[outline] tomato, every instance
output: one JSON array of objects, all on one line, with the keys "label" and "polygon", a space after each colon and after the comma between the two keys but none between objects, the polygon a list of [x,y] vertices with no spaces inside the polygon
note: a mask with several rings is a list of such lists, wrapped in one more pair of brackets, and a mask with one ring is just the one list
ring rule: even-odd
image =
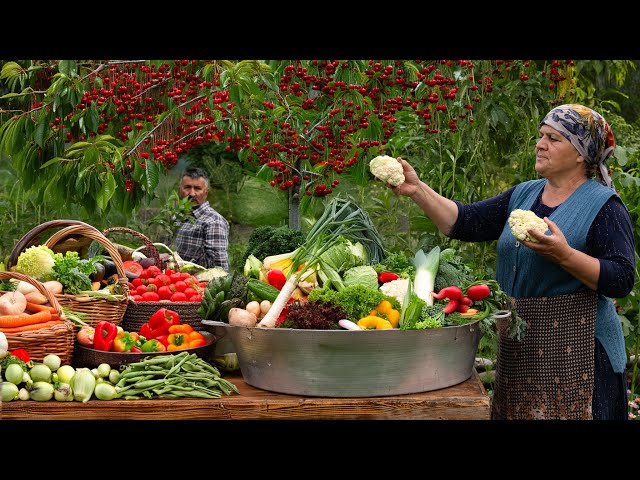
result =
[{"label": "tomato", "polygon": [[123,265],[124,269],[134,274],[139,276],[142,272],[144,269],[139,263],[132,260],[127,260],[123,262]]},{"label": "tomato", "polygon": [[157,292],[158,287],[155,284],[151,283],[147,285],[146,286],[146,291],[151,292]]},{"label": "tomato", "polygon": [[139,277],[132,279],[132,282],[131,282],[134,287],[137,287],[143,284],[142,279]]},{"label": "tomato", "polygon": [[167,275],[170,276],[176,273],[175,270],[171,269],[166,269],[163,273]]},{"label": "tomato", "polygon": [[142,296],[138,294],[136,294],[132,296],[133,301],[137,302],[144,301]]},{"label": "tomato", "polygon": [[187,301],[187,297],[186,296],[183,292],[178,291],[174,293],[173,293],[170,299],[170,301],[175,302],[182,302]]},{"label": "tomato", "polygon": [[169,274],[168,274],[172,283],[175,283],[181,280],[182,278],[181,274],[179,273],[174,273],[176,272]]},{"label": "tomato", "polygon": [[184,281],[180,280],[176,282],[174,282],[173,286],[174,286],[177,292],[182,292],[187,288],[187,284]]},{"label": "tomato", "polygon": [[159,287],[164,285],[168,285],[172,282],[170,276],[162,273],[159,274],[154,277],[154,283]]},{"label": "tomato", "polygon": [[152,265],[148,267],[147,270],[149,273],[149,277],[154,277],[161,273],[162,273],[162,271],[159,267],[155,265]]},{"label": "tomato", "polygon": [[156,302],[160,300],[158,293],[154,291],[147,291],[142,294],[142,300],[145,301]]},{"label": "tomato", "polygon": [[174,292],[166,285],[162,285],[158,288],[157,292],[161,300],[169,300]]},{"label": "tomato", "polygon": [[193,302],[201,302],[202,298],[202,295],[198,293],[199,294],[195,294],[188,298],[188,301]]},{"label": "tomato", "polygon": [[208,283],[207,281],[201,281],[200,283],[199,281],[199,286],[203,289],[207,287]]},{"label": "tomato", "polygon": [[183,292],[187,298],[189,298],[194,295],[198,294],[199,292],[195,290],[195,289],[191,287],[187,287]]},{"label": "tomato", "polygon": [[135,293],[139,295],[141,295],[146,292],[147,292],[147,286],[145,285],[140,285],[135,288]]}]

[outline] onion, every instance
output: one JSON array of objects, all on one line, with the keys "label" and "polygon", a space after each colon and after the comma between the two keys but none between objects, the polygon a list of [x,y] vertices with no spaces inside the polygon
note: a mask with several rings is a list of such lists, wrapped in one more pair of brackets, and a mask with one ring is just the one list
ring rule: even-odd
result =
[{"label": "onion", "polygon": [[57,387],[54,392],[54,397],[56,401],[73,401],[74,399],[73,392],[70,384],[66,383],[59,383]]},{"label": "onion", "polygon": [[96,397],[100,400],[109,400],[113,399],[116,395],[116,391],[115,387],[111,384],[106,382],[103,382],[96,385],[94,392]]},{"label": "onion", "polygon": [[14,363],[7,366],[4,372],[4,379],[16,385],[21,384],[23,379],[24,371],[20,365]]},{"label": "onion", "polygon": [[28,390],[26,388],[23,387],[19,389],[18,398],[20,400],[28,400],[30,399],[30,395]]},{"label": "onion", "polygon": [[50,382],[52,376],[52,372],[48,365],[42,364],[36,364],[29,370],[29,374],[33,382]]},{"label": "onion", "polygon": [[105,378],[109,376],[111,369],[110,365],[106,363],[103,363],[97,366],[97,373],[99,378]]},{"label": "onion", "polygon": [[66,383],[70,384],[71,380],[75,373],[75,369],[71,365],[65,364],[58,368],[57,373],[59,383]]},{"label": "onion", "polygon": [[108,376],[108,380],[114,385],[118,383],[120,379],[120,372],[116,369],[111,369]]},{"label": "onion", "polygon": [[52,399],[54,395],[54,389],[53,385],[45,381],[35,381],[29,391],[30,399],[36,401],[48,401]]},{"label": "onion", "polygon": [[363,330],[362,328],[355,323],[347,319],[342,319],[338,321],[339,326],[345,329],[350,330]]},{"label": "onion", "polygon": [[8,402],[17,399],[19,394],[19,390],[16,385],[8,381],[0,382],[0,394],[2,402]]},{"label": "onion", "polygon": [[90,368],[82,367],[77,369],[70,383],[74,396],[74,400],[83,402],[84,403],[88,402],[92,397],[96,384],[96,379]]},{"label": "onion", "polygon": [[61,358],[57,355],[53,354],[49,354],[45,356],[43,360],[43,364],[49,367],[52,372],[56,372],[60,366],[61,364]]}]

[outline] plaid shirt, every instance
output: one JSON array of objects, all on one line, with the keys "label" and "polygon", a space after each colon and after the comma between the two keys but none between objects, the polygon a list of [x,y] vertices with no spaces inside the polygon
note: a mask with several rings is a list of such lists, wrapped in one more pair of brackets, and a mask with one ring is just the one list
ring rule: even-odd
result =
[{"label": "plaid shirt", "polygon": [[192,262],[207,268],[218,266],[229,272],[228,249],[229,224],[226,219],[210,206],[207,200],[193,211],[195,222],[188,220],[180,224],[174,243],[175,249],[183,260]]}]

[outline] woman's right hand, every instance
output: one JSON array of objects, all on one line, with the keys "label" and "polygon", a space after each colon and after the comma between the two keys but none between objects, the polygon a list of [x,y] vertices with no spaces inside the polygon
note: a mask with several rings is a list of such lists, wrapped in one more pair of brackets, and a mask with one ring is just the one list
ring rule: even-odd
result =
[{"label": "woman's right hand", "polygon": [[405,181],[401,184],[396,187],[392,187],[393,192],[400,195],[411,197],[419,190],[420,186],[420,180],[417,174],[413,168],[408,162],[404,160],[399,157],[396,158],[401,164],[403,168],[403,172],[405,177]]}]

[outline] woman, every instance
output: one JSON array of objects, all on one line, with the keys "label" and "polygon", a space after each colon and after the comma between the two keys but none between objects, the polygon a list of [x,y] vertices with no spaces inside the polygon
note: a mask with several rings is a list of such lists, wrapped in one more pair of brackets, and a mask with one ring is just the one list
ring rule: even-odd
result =
[{"label": "woman", "polygon": [[[394,193],[410,197],[446,236],[465,241],[498,241],[496,279],[513,300],[515,309],[528,324],[524,339],[519,342],[499,332],[495,382],[491,419],[628,419],[625,344],[620,322],[612,299],[624,297],[633,289],[635,262],[632,220],[627,209],[613,188],[605,162],[616,146],[609,125],[599,113],[582,105],[568,104],[554,108],[541,120],[536,148],[536,172],[543,178],[521,183],[494,197],[473,204],[464,204],[444,198],[420,180],[412,167],[400,158],[406,181],[393,189]],[[532,210],[548,224],[546,235],[530,229],[529,234],[538,241],[518,241],[512,234],[507,220],[513,209]]]}]

